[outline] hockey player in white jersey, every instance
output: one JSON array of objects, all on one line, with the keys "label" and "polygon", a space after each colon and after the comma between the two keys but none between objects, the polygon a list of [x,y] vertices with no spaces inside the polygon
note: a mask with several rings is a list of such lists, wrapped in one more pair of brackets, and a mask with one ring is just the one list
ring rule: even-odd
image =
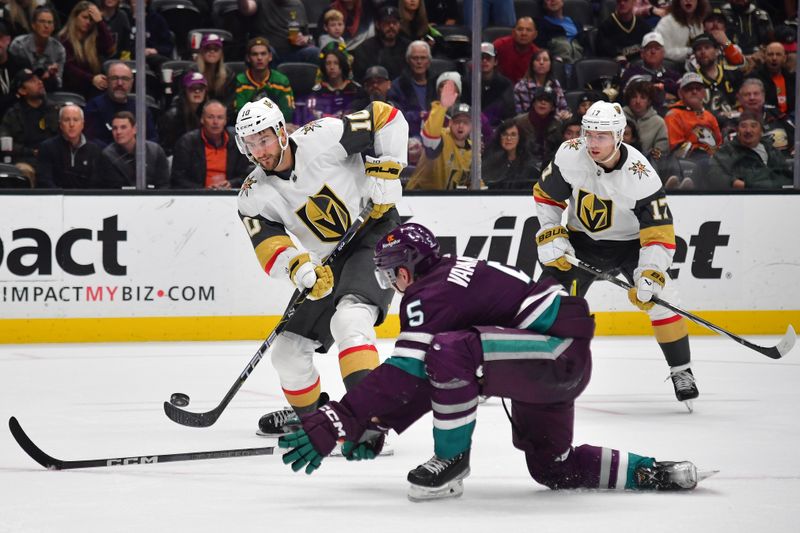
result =
[{"label": "hockey player in white jersey", "polygon": [[[288,280],[299,289],[309,288],[311,292],[271,347],[271,360],[278,373],[282,388],[291,408],[263,415],[259,421],[259,434],[280,436],[300,422],[297,417],[312,412],[328,398],[321,391],[319,374],[312,361],[315,351],[325,352],[336,342],[342,377],[348,390],[379,364],[374,327],[384,321],[393,292],[379,287],[373,274],[372,253],[377,240],[399,224],[399,216],[394,206],[403,196],[399,175],[407,163],[408,125],[400,110],[379,101],[342,119],[324,118],[305,125],[289,136],[283,115],[276,104],[267,98],[246,104],[238,114],[235,130],[237,147],[257,166],[240,187],[238,212],[250,237],[261,266],[269,277]],[[320,266],[323,259],[331,252],[361,210],[371,200],[374,206],[369,222],[330,266]]]},{"label": "hockey player in white jersey", "polygon": [[[539,258],[544,268],[542,277],[554,277],[575,295],[584,296],[594,279],[592,275],[571,266],[563,255],[568,253],[603,270],[621,274],[635,286],[629,292],[630,302],[648,313],[657,340],[669,366],[676,397],[692,410],[691,401],[699,395],[691,367],[687,324],[685,318],[649,301],[664,291],[672,291],[671,301],[676,301],[668,273],[675,249],[675,238],[672,217],[660,178],[645,156],[622,141],[626,120],[619,104],[602,102],[593,103],[582,119],[582,135],[578,138],[564,142],[534,188],[534,198],[541,227],[536,236]],[[562,224],[562,213],[567,210],[566,228]]]}]

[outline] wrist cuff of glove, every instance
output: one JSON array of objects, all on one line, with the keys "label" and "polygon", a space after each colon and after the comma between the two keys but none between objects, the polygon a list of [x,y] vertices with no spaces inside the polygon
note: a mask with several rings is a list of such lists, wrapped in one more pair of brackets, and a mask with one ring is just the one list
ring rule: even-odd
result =
[{"label": "wrist cuff of glove", "polygon": [[666,283],[666,277],[664,273],[656,270],[649,269],[642,271],[641,278],[648,278],[662,287],[664,287]]},{"label": "wrist cuff of glove", "polygon": [[291,280],[295,280],[295,275],[299,267],[311,260],[309,253],[299,253],[290,259],[288,264],[289,276]]},{"label": "wrist cuff of glove", "polygon": [[536,242],[538,246],[548,243],[558,238],[569,239],[569,234],[566,228],[562,226],[555,226],[540,231],[536,237]]}]

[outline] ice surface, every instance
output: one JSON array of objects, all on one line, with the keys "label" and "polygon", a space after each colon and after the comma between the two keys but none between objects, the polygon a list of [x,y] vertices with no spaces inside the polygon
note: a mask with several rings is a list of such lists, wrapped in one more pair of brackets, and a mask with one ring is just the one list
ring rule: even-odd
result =
[{"label": "ice surface", "polygon": [[[263,361],[215,425],[205,429],[184,428],[167,419],[160,406],[174,391],[190,394],[192,410],[209,410],[218,403],[258,346],[258,342],[0,346],[0,532],[285,532],[294,531],[400,533],[459,531],[604,532],[797,532],[800,489],[800,416],[800,355],[793,353],[775,362],[723,338],[693,337],[694,369],[701,393],[692,415],[674,399],[667,368],[653,339],[614,338],[596,339],[593,382],[577,403],[575,441],[619,448],[666,459],[690,459],[703,468],[721,470],[693,492],[674,494],[579,491],[552,492],[529,479],[522,454],[510,444],[510,426],[497,398],[480,407],[472,457],[472,470],[461,499],[415,504],[406,500],[406,472],[432,455],[430,416],[401,436],[391,435],[395,456],[358,464],[331,457],[315,475],[293,474],[276,456],[46,472],[18,447],[4,424],[15,415],[34,442],[59,459],[81,459],[265,446],[275,441],[255,436],[256,421],[262,413],[285,405],[270,361]],[[335,356],[318,357],[324,388],[335,397],[343,393]],[[392,343],[380,342],[381,354],[387,356]],[[776,338],[752,338],[765,345]]]}]

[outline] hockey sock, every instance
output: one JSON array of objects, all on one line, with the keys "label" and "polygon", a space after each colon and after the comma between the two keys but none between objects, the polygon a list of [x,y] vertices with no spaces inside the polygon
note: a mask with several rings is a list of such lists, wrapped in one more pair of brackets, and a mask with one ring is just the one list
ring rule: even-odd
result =
[{"label": "hockey sock", "polygon": [[380,364],[377,348],[371,344],[363,344],[340,350],[339,356],[339,362],[341,374],[347,391],[352,388],[359,382],[372,370]]},{"label": "hockey sock", "polygon": [[320,379],[318,376],[316,380],[310,387],[297,390],[290,390],[283,387],[283,391],[287,400],[294,410],[300,415],[306,414],[316,410],[320,396]]},{"label": "hockey sock", "polygon": [[691,360],[687,321],[678,314],[666,319],[652,321],[653,328],[656,339],[660,347],[669,366],[673,367],[688,364]]}]

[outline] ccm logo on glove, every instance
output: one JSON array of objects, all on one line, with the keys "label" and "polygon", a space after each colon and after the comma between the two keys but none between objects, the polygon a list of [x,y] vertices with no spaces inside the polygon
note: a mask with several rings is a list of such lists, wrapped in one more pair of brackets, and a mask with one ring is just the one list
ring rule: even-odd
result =
[{"label": "ccm logo on glove", "polygon": [[339,418],[337,414],[330,406],[326,405],[319,408],[327,417],[331,422],[337,431],[339,437],[345,438],[346,434],[344,430],[343,425]]}]

